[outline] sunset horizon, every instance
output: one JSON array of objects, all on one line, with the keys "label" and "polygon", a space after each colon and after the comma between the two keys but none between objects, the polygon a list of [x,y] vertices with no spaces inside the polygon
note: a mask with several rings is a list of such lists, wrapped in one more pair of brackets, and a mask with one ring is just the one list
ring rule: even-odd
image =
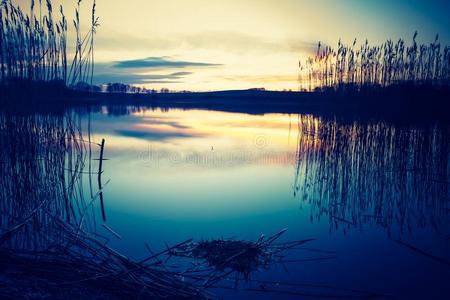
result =
[{"label": "sunset horizon", "polygon": [[[298,62],[303,62],[316,51],[318,42],[335,48],[339,40],[346,44],[352,44],[356,38],[358,46],[368,40],[370,44],[378,45],[389,39],[396,41],[401,38],[409,45],[415,32],[418,31],[418,42],[431,43],[438,33],[443,44],[450,44],[450,22],[444,13],[450,9],[450,4],[444,1],[357,1],[353,0],[337,1],[313,1],[284,0],[279,2],[250,0],[238,1],[207,1],[203,0],[183,1],[136,0],[127,2],[98,0],[96,4],[100,25],[95,36],[95,85],[118,82],[158,90],[164,88],[175,91],[200,91],[237,90],[253,88],[264,88],[268,90],[298,90]],[[91,6],[82,0],[80,15],[82,21],[89,23]],[[70,0],[57,0],[52,3],[56,9],[61,4],[77,3]],[[27,11],[30,2],[25,0],[13,0]],[[74,38],[73,25],[69,23],[69,40]],[[65,12],[69,19],[74,16],[74,9],[66,9]],[[126,61],[136,61],[133,66],[126,66]],[[38,13],[38,0],[36,0],[36,13]],[[149,57],[154,63],[148,63]]]},{"label": "sunset horizon", "polygon": [[95,0],[0,0],[0,299],[99,300],[270,300],[331,299],[402,300],[447,299],[450,294],[450,27],[450,1],[446,0]]}]

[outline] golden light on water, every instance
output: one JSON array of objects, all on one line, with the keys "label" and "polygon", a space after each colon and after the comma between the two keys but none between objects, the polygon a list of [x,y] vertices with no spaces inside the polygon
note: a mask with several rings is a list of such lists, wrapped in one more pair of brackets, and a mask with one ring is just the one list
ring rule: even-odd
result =
[{"label": "golden light on water", "polygon": [[[244,163],[276,165],[294,164],[300,138],[304,147],[317,147],[321,144],[314,135],[314,131],[320,126],[320,119],[310,116],[301,116],[301,121],[297,115],[279,114],[254,115],[213,111],[189,110],[191,111],[175,110],[164,111],[159,110],[143,110],[132,114],[126,118],[131,118],[129,122],[114,122],[108,130],[112,131],[108,140],[108,149],[111,153],[124,151],[128,151],[130,155],[146,157],[146,160],[158,159],[165,160],[169,166],[173,157],[184,161],[188,167],[198,167],[198,165],[218,164],[237,165]],[[100,136],[93,139],[99,140]]]}]

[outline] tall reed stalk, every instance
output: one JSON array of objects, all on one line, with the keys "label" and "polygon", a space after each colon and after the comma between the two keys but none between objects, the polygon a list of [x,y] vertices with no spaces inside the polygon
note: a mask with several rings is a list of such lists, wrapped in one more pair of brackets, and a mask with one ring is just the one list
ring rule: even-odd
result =
[{"label": "tall reed stalk", "polygon": [[417,45],[417,32],[415,32],[410,46],[406,46],[404,40],[400,39],[395,42],[389,39],[381,45],[371,46],[367,40],[357,48],[356,40],[350,45],[345,45],[339,40],[336,50],[328,46],[323,47],[320,42],[315,55],[306,59],[306,67],[301,67],[299,78],[302,88],[331,88],[352,87],[358,89],[364,86],[388,86],[401,83],[450,85],[450,46],[441,47],[438,34],[430,44]]},{"label": "tall reed stalk", "polygon": [[94,66],[94,36],[99,25],[98,19],[95,15],[96,1],[93,0],[92,9],[92,20],[89,31],[83,35],[81,31],[80,10],[82,0],[78,0],[75,15],[74,24],[76,35],[75,51],[70,70],[68,70],[67,34],[68,30],[68,24],[62,4],[59,10],[59,18],[55,18],[52,0],[39,1],[39,7],[35,7],[35,1],[31,0],[29,13],[25,13],[19,6],[15,6],[10,0],[1,0],[0,8],[0,84],[4,86],[14,81],[20,80],[35,81],[58,81],[73,87],[82,82],[92,82]]}]

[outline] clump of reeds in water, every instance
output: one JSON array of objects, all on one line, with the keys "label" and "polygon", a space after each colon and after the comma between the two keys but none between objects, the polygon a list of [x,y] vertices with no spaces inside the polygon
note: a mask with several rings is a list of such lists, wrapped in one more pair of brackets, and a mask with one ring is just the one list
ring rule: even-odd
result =
[{"label": "clump of reeds in water", "polygon": [[39,1],[39,7],[36,7],[34,0],[30,1],[29,13],[25,13],[19,6],[15,6],[10,0],[1,0],[0,8],[0,84],[4,86],[16,81],[45,82],[58,82],[64,85],[74,86],[80,82],[92,82],[94,64],[94,35],[99,24],[96,15],[96,1],[94,0],[92,6],[92,15],[90,29],[84,36],[81,32],[80,11],[81,0],[78,0],[73,22],[76,35],[76,39],[74,47],[75,51],[74,57],[71,63],[68,59],[67,47],[68,43],[67,35],[68,29],[68,22],[61,4],[59,11],[59,17],[55,17],[52,0]]},{"label": "clump of reeds in water", "polygon": [[[238,290],[246,292],[293,296],[302,297],[355,299],[377,299],[383,295],[366,291],[361,291],[326,285],[305,284],[293,281],[289,282],[255,279],[257,272],[268,269],[276,265],[282,265],[286,268],[286,264],[322,261],[336,258],[335,253],[336,252],[304,247],[315,239],[296,240],[284,242],[280,241],[281,236],[287,231],[285,229],[274,235],[266,238],[263,234],[257,241],[251,241],[232,239],[216,239],[197,241],[190,240],[171,248],[167,248],[167,256],[166,263],[170,262],[170,258],[177,257],[188,262],[187,267],[179,274],[184,280],[188,280],[195,286],[199,286],[205,289],[223,289]],[[315,255],[300,259],[292,253],[305,250],[310,256],[313,252]]]},{"label": "clump of reeds in water", "polygon": [[258,269],[261,265],[265,265],[270,259],[269,254],[263,251],[262,247],[255,243],[246,241],[232,240],[209,240],[207,241],[202,241],[194,245],[190,254],[193,258],[202,259],[206,261],[208,265],[222,271],[228,268],[242,274],[247,277],[254,271]]},{"label": "clump of reeds in water", "polygon": [[450,46],[442,47],[437,34],[434,41],[428,44],[417,44],[417,32],[415,32],[411,43],[408,47],[404,40],[400,39],[395,42],[390,39],[380,45],[371,46],[367,39],[362,45],[357,46],[356,38],[351,45],[346,45],[339,40],[336,50],[329,46],[324,46],[319,42],[315,55],[307,59],[305,63],[299,63],[300,73],[299,79],[302,89],[350,87],[357,89],[367,86],[380,86],[384,87],[396,84],[406,83],[419,84],[450,85]]},{"label": "clump of reeds in water", "polygon": [[[258,242],[230,241],[223,240],[195,242],[190,239],[155,254],[150,249],[150,256],[140,261],[134,260],[107,246],[108,240],[96,234],[89,233],[69,224],[56,215],[49,212],[48,216],[51,220],[51,230],[46,231],[49,237],[56,233],[61,240],[40,251],[9,249],[5,247],[0,248],[0,262],[2,287],[0,291],[0,297],[8,299],[29,299],[39,294],[40,298],[65,299],[78,299],[82,298],[97,299],[220,299],[208,290],[213,289],[237,289],[238,278],[230,278],[233,272],[254,272],[253,268],[266,267],[270,261],[282,262],[284,258],[281,252],[288,249],[292,249],[311,240],[295,241],[283,243],[275,241],[282,235],[283,231],[267,239],[261,238]],[[383,295],[374,293],[324,285],[317,285],[288,282],[256,280],[245,278],[248,285],[239,289],[250,292],[290,295],[321,298],[377,299]],[[207,259],[211,268],[203,269],[192,260],[193,267],[184,269],[179,265],[171,265],[164,259],[164,255],[186,257],[193,260]],[[232,279],[236,286],[232,287],[225,282]],[[315,258],[302,261],[322,260],[328,258]],[[321,250],[307,249],[313,251]]]},{"label": "clump of reeds in water", "polygon": [[251,241],[227,239],[217,239],[186,243],[170,251],[168,255],[193,259],[198,261],[193,270],[197,275],[204,271],[212,271],[209,275],[205,275],[208,283],[212,284],[232,274],[243,277],[244,279],[249,280],[251,275],[259,270],[267,268],[271,265],[277,263],[282,263],[285,257],[284,252],[288,250],[293,249],[300,245],[313,241],[312,239],[284,242],[276,241],[286,232],[286,228],[273,236],[267,238],[263,235],[256,241]]}]

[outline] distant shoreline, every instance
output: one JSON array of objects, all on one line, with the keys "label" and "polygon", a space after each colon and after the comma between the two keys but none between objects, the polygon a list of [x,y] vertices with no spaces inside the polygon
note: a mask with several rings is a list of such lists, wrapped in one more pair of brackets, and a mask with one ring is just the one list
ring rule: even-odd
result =
[{"label": "distant shoreline", "polygon": [[[367,118],[449,120],[450,102],[450,87],[444,86],[394,86],[381,88],[369,87],[360,91],[345,90],[341,91],[297,92],[246,90],[207,92],[166,93],[144,94],[114,93],[96,93],[71,90],[60,90],[56,93],[49,93],[35,92],[32,97],[22,96],[20,100],[8,101],[2,101],[0,106],[21,103],[31,107],[57,107],[62,108],[66,107],[95,106],[101,105],[126,106],[132,105],[152,108],[175,109],[200,109],[253,114],[279,113],[294,114],[313,114],[325,116],[339,116],[347,118]],[[10,95],[1,95],[5,99],[16,98]]]}]

